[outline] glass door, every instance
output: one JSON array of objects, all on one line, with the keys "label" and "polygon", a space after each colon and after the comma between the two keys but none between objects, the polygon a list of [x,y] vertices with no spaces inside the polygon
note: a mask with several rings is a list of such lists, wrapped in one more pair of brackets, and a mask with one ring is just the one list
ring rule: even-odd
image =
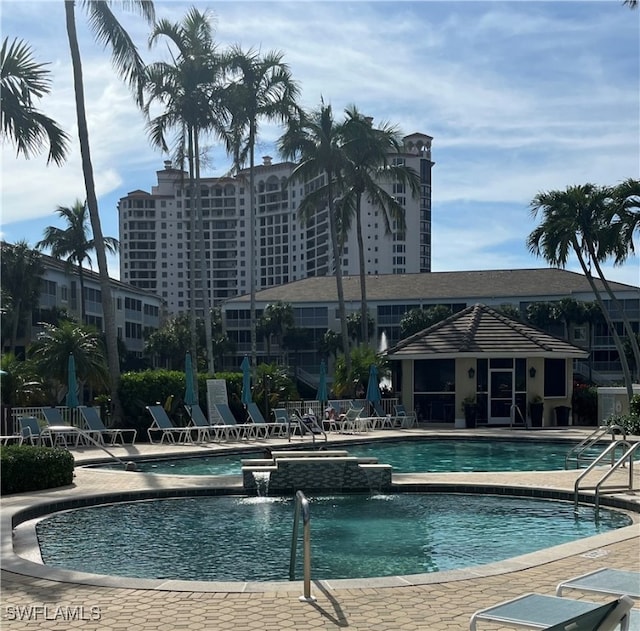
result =
[{"label": "glass door", "polygon": [[510,422],[510,415],[511,407],[514,402],[514,376],[513,369],[490,369],[489,374],[489,407],[488,422],[498,424]]}]

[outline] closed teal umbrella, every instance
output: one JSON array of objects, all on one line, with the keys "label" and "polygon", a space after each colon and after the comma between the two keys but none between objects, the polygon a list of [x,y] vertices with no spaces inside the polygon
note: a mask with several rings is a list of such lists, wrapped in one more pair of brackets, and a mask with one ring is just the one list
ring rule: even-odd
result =
[{"label": "closed teal umbrella", "polygon": [[185,373],[186,387],[184,397],[184,404],[188,406],[197,405],[198,401],[196,389],[195,390],[194,378],[192,362],[190,352],[187,352],[185,359]]},{"label": "closed teal umbrella", "polygon": [[372,364],[370,367],[366,398],[371,404],[377,403],[381,401],[381,395],[380,391],[379,384],[378,370],[376,365]]},{"label": "closed teal umbrella", "polygon": [[318,388],[316,396],[316,400],[322,403],[324,403],[328,400],[327,383],[326,365],[324,360],[322,360],[320,366],[319,380],[318,384]]},{"label": "closed teal umbrella", "polygon": [[251,383],[251,375],[249,359],[246,355],[241,363],[242,375],[242,386],[241,400],[244,405],[252,404]]},{"label": "closed teal umbrella", "polygon": [[66,406],[70,408],[75,408],[79,406],[78,394],[77,393],[78,389],[76,371],[75,360],[73,354],[70,352],[68,360],[68,391],[66,397]]}]

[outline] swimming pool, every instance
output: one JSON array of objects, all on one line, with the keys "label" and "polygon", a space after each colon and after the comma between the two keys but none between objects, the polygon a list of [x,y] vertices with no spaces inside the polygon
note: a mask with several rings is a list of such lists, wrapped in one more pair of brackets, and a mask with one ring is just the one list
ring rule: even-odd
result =
[{"label": "swimming pool", "polygon": [[[375,456],[380,463],[391,464],[396,473],[429,472],[540,471],[564,469],[566,454],[573,444],[568,442],[544,442],[495,440],[494,441],[466,439],[443,439],[388,441],[379,441],[362,444],[351,444],[345,447],[352,456]],[[204,456],[175,459],[164,459],[141,461],[137,463],[139,472],[182,475],[239,475],[241,471],[241,459],[262,458],[262,452],[256,450],[221,456]]]},{"label": "swimming pool", "polygon": [[[581,507],[577,518],[570,503],[548,500],[485,495],[413,494],[324,496],[310,498],[312,521],[312,563],[314,579],[367,577],[436,572],[496,561],[629,525],[632,520],[623,513],[600,509],[600,518],[595,521],[592,507]],[[143,578],[231,581],[256,581],[287,580],[292,528],[293,499],[227,496],[169,499],[118,503],[57,513],[39,522],[36,528],[43,560],[48,565],[92,573]]]}]

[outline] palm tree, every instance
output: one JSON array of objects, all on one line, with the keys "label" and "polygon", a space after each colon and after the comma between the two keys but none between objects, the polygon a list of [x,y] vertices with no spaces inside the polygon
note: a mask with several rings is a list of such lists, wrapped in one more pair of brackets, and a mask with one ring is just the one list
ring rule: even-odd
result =
[{"label": "palm tree", "polygon": [[19,326],[25,320],[25,316],[38,304],[40,290],[41,278],[44,272],[44,266],[39,252],[30,248],[26,240],[22,240],[13,245],[3,242],[1,248],[0,266],[1,272],[0,276],[3,298],[3,320],[6,320],[4,310],[8,307],[4,299],[9,298],[11,307],[10,312],[11,329],[10,340],[10,351],[15,354]]},{"label": "palm tree", "polygon": [[282,353],[282,340],[285,333],[295,325],[293,307],[280,301],[276,303],[267,305],[264,310],[259,322],[259,326],[267,343],[267,362],[270,358],[271,341],[274,337]]},{"label": "palm tree", "polygon": [[570,252],[573,250],[588,281],[609,328],[619,356],[629,399],[633,398],[633,387],[629,366],[620,337],[602,298],[601,291],[596,285],[590,270],[591,261],[597,265],[597,256],[595,250],[598,232],[602,229],[603,218],[602,209],[603,198],[609,193],[592,185],[570,186],[564,191],[540,192],[531,203],[531,215],[537,218],[538,212],[542,212],[542,223],[530,233],[527,239],[528,250],[537,256],[542,256],[549,264],[565,268]]},{"label": "palm tree", "polygon": [[[209,314],[212,308],[208,276],[204,234],[202,223],[200,173],[200,138],[203,133],[213,131],[220,136],[224,136],[226,115],[223,105],[222,75],[223,59],[216,51],[209,12],[202,13],[192,7],[181,24],[173,24],[164,19],[156,24],[148,41],[152,46],[161,36],[167,38],[179,52],[172,59],[172,63],[160,62],[148,66],[146,88],[150,95],[144,111],[148,116],[150,107],[155,102],[159,102],[166,108],[163,113],[150,121],[148,126],[152,143],[163,151],[170,152],[165,137],[168,129],[178,127],[178,136],[175,145],[175,161],[181,165],[187,158],[189,177],[190,228],[191,232],[189,260],[190,280],[190,312],[191,352],[193,357],[197,357],[196,340],[196,324],[197,266],[200,270],[204,305],[205,338],[209,373],[213,373],[214,367],[212,334]],[[199,266],[196,265],[196,252],[199,248]]]},{"label": "palm tree", "polygon": [[45,64],[35,62],[31,48],[22,40],[15,39],[10,43],[6,37],[0,50],[0,91],[2,95],[0,102],[0,136],[3,140],[10,139],[17,147],[17,154],[22,153],[27,159],[41,150],[44,141],[49,144],[48,163],[52,161],[60,166],[66,159],[69,137],[54,120],[46,116],[34,107],[34,101],[49,93],[51,84],[49,77],[49,71],[44,68]]},{"label": "palm tree", "polygon": [[233,47],[230,52],[228,62],[230,85],[227,92],[228,103],[231,113],[231,121],[226,138],[227,150],[233,155],[235,168],[239,170],[249,160],[249,186],[250,198],[247,230],[249,235],[251,346],[251,357],[252,371],[255,379],[257,347],[256,324],[256,297],[255,216],[255,148],[258,136],[260,119],[287,123],[297,111],[296,101],[299,93],[298,85],[293,79],[281,52],[271,51],[262,56],[255,50],[243,51],[238,47]]},{"label": "palm tree", "polygon": [[[87,206],[78,199],[72,207],[58,206],[55,212],[66,221],[68,227],[64,229],[49,225],[45,230],[43,239],[36,244],[37,249],[49,248],[53,257],[59,259],[66,259],[68,269],[75,263],[78,267],[78,273],[80,289],[80,308],[81,322],[85,323],[86,317],[84,283],[84,270],[83,263],[87,260],[91,266],[90,252],[96,249],[95,240],[88,238],[89,232]],[[112,237],[104,237],[104,246],[107,251],[114,254],[118,251],[118,240]]]},{"label": "palm tree", "polygon": [[306,183],[323,175],[323,185],[308,193],[299,204],[299,216],[302,222],[307,223],[327,208],[338,302],[341,330],[342,348],[345,355],[345,369],[349,375],[352,367],[349,349],[349,340],[342,274],[342,243],[339,237],[335,203],[338,190],[336,179],[341,170],[344,159],[341,148],[342,130],[334,121],[331,104],[327,105],[322,101],[320,108],[308,115],[302,111],[298,117],[291,119],[288,130],[279,141],[279,150],[283,157],[299,161],[289,180],[298,179]]},{"label": "palm tree", "polygon": [[[89,210],[93,235],[96,245],[96,252],[100,281],[103,312],[114,421],[120,420],[122,412],[118,391],[120,368],[114,307],[111,298],[111,287],[100,219],[89,142],[81,59],[75,20],[75,0],[65,0],[66,28],[72,63],[78,132],[87,205]],[[138,102],[142,100],[144,65],[132,40],[111,11],[112,0],[78,0],[79,5],[87,11],[89,25],[98,41],[112,49],[112,59],[117,71],[135,91]],[[155,17],[153,2],[146,0],[122,1],[123,6],[139,11],[151,23]]]},{"label": "palm tree", "polygon": [[104,358],[104,351],[101,339],[100,333],[93,328],[67,321],[61,323],[58,327],[48,324],[44,324],[44,329],[31,348],[31,356],[40,373],[53,382],[59,402],[68,382],[68,363],[69,355],[73,354],[75,362],[77,376],[80,383],[101,390],[107,386],[109,375]]},{"label": "palm tree", "polygon": [[354,215],[356,220],[356,232],[359,254],[359,266],[361,290],[361,333],[363,343],[368,343],[369,337],[367,326],[366,264],[361,212],[362,208],[362,199],[365,194],[370,204],[381,210],[386,234],[398,233],[403,234],[406,228],[404,207],[380,185],[384,183],[396,183],[402,186],[408,186],[412,195],[417,196],[420,190],[420,176],[414,169],[406,166],[401,160],[390,160],[390,155],[399,152],[402,146],[401,138],[397,129],[385,123],[380,128],[373,128],[371,119],[361,114],[355,106],[350,106],[345,112],[347,117],[343,127],[344,141],[342,148],[347,159],[342,171],[343,185],[346,189],[341,205],[341,217],[345,231]]}]

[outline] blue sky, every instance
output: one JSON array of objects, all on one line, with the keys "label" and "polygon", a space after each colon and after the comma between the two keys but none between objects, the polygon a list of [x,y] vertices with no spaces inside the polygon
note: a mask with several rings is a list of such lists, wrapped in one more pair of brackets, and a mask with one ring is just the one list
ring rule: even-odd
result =
[{"label": "blue sky", "polygon": [[[394,123],[403,133],[422,132],[433,136],[433,271],[545,267],[544,262],[528,253],[524,240],[536,225],[527,206],[537,192],[590,182],[603,185],[640,177],[640,10],[631,11],[618,1],[496,1],[292,2],[260,1],[189,2],[155,1],[157,16],[179,22],[191,6],[212,11],[218,44],[281,51],[300,85],[302,106],[316,108],[322,96],[338,114],[351,103],[378,120]],[[58,205],[69,206],[84,193],[76,131],[71,72],[62,1],[1,0],[0,21],[3,37],[25,39],[33,47],[37,61],[50,62],[52,93],[37,105],[73,135],[71,158],[63,167],[47,166],[45,158],[19,159],[10,145],[2,146],[2,237],[12,242],[22,238],[35,245],[47,225],[61,225],[53,212]],[[94,42],[86,26],[85,14],[77,7],[79,35],[84,68],[91,146],[104,234],[118,237],[117,200],[133,189],[151,190],[165,156],[150,147],[142,115],[112,69],[108,53]],[[148,26],[139,17],[122,12],[116,2],[115,9],[148,62],[165,56],[164,48],[147,49]],[[609,279],[640,285],[640,260],[636,256],[620,268],[606,267]],[[277,156],[273,144],[282,129],[263,124],[257,154]],[[221,175],[231,163],[213,140],[206,175]],[[112,273],[118,277],[117,260],[111,259]],[[567,268],[580,271],[574,259]]]}]

